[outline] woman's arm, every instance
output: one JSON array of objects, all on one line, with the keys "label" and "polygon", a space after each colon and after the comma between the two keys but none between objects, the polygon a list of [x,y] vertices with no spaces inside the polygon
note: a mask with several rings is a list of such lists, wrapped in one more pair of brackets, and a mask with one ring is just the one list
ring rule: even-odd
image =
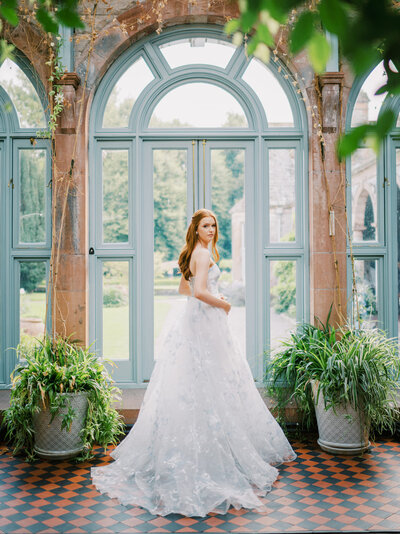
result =
[{"label": "woman's arm", "polygon": [[191,291],[189,281],[184,278],[183,274],[182,273],[178,292],[181,294],[191,296]]},{"label": "woman's arm", "polygon": [[194,296],[200,300],[210,305],[225,309],[225,311],[229,311],[231,305],[226,301],[211,294],[207,288],[207,282],[209,267],[210,255],[208,250],[204,249],[205,250],[199,250],[195,259],[196,273],[194,287]]}]

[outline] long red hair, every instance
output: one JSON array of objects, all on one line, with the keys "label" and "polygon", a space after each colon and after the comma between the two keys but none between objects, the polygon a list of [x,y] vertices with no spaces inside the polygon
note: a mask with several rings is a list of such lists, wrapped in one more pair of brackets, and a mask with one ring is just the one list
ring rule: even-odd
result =
[{"label": "long red hair", "polygon": [[190,271],[189,265],[192,253],[198,240],[196,233],[198,227],[201,220],[206,217],[211,217],[215,219],[216,229],[212,243],[212,253],[215,263],[219,261],[220,256],[216,246],[218,239],[218,223],[215,214],[210,210],[202,208],[196,211],[192,216],[192,218],[186,233],[186,242],[181,251],[178,262],[181,272],[186,280],[188,280],[192,273]]}]

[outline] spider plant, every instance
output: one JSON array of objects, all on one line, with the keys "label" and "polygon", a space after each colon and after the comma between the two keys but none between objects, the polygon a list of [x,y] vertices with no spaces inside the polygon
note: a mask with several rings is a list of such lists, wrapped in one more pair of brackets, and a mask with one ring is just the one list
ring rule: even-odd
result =
[{"label": "spider plant", "polygon": [[81,437],[84,447],[83,452],[76,459],[82,461],[92,457],[93,444],[97,443],[105,447],[109,444],[117,442],[117,438],[122,435],[124,426],[121,417],[112,405],[113,400],[118,397],[119,391],[113,384],[109,374],[96,355],[87,348],[83,348],[69,338],[46,336],[28,348],[21,344],[16,348],[20,362],[12,373],[12,386],[10,404],[4,415],[4,421],[7,432],[6,437],[12,442],[14,454],[24,452],[29,460],[35,459],[34,444],[35,437],[33,419],[34,413],[49,408],[52,419],[64,408],[62,419],[62,427],[68,430],[75,415],[69,403],[69,393],[80,392],[88,392],[88,409]]},{"label": "spider plant", "polygon": [[[329,324],[329,316],[325,324],[318,320],[318,326],[306,323],[299,326],[297,332],[292,333],[289,339],[283,342],[283,349],[276,352],[267,367],[267,377],[270,382],[269,392],[279,400],[281,410],[290,400],[295,399],[303,416],[303,421],[308,427],[314,422],[314,404],[322,393],[326,410],[349,404],[354,409],[361,412],[373,435],[386,430],[393,431],[399,415],[395,399],[400,373],[400,362],[397,352],[397,340],[387,337],[386,333],[380,330],[361,330],[347,326],[336,329]],[[317,386],[317,395],[314,400],[311,385],[314,380]],[[283,384],[288,393],[284,399],[279,391]]]},{"label": "spider plant", "polygon": [[282,341],[279,350],[272,353],[267,351],[266,380],[268,394],[274,398],[277,404],[278,418],[284,426],[285,422],[284,414],[287,405],[294,401],[299,411],[301,425],[309,429],[315,425],[315,418],[313,398],[311,384],[306,380],[305,370],[309,362],[309,356],[315,349],[315,344],[331,346],[335,343],[336,335],[335,328],[329,325],[329,315],[325,325],[317,318],[318,326],[308,323],[298,324],[296,331],[292,332],[288,338]]}]

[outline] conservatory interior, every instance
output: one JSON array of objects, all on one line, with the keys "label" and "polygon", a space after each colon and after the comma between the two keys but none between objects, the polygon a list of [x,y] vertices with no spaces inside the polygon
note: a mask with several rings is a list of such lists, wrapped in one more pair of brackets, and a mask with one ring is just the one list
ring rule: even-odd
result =
[{"label": "conservatory interior", "polygon": [[[39,133],[49,124],[46,53],[30,24],[24,21],[12,32],[13,56],[0,64],[0,410],[9,408],[12,372],[17,364],[17,344],[29,347],[47,331],[71,336],[103,359],[122,395],[116,406],[127,424],[134,425],[163,340],[188,298],[178,293],[180,275],[177,261],[192,214],[201,207],[213,210],[219,221],[220,290],[233,305],[228,320],[251,369],[257,387],[270,408],[274,401],[265,393],[268,358],[300,323],[329,320],[335,326],[356,322],[368,331],[381,330],[398,340],[400,309],[400,117],[378,154],[371,147],[362,147],[340,163],[334,148],[340,134],[354,126],[375,120],[388,106],[400,112],[400,100],[374,94],[385,73],[381,62],[365,76],[357,79],[340,59],[335,47],[318,87],[305,53],[290,59],[284,34],[267,64],[235,45],[222,29],[228,15],[236,15],[234,4],[218,3],[210,10],[204,0],[182,7],[180,2],[170,2],[161,33],[154,18],[137,23],[137,9],[124,2],[115,3],[113,20],[99,6],[96,42],[92,41],[89,29],[73,32],[65,27],[59,54],[67,71],[57,85],[62,105],[52,144]],[[278,486],[266,499],[265,515],[237,509],[228,515],[203,518],[203,529],[257,532],[300,531],[400,528],[399,445],[393,438],[378,441],[372,451],[359,458],[329,455],[296,436],[300,465],[285,466]],[[179,517],[157,519],[137,507],[127,510],[92,489],[87,464],[76,467],[64,460],[56,466],[43,459],[40,469],[4,453],[6,480],[0,484],[0,496],[15,492],[12,502],[0,506],[0,532],[36,532],[40,523],[47,532],[87,532],[96,524],[99,532],[143,531],[144,525],[157,531],[194,531],[198,520]],[[56,283],[50,284],[53,239],[59,230]],[[298,413],[292,405],[285,413],[295,425]],[[38,516],[28,514],[36,494]],[[105,461],[101,448],[96,449],[96,462]]]}]

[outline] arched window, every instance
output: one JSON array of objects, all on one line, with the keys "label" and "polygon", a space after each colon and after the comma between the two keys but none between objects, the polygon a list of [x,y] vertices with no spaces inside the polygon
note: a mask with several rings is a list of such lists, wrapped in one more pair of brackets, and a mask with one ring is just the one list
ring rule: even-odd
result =
[{"label": "arched window", "polygon": [[306,139],[304,109],[290,80],[290,74],[280,61],[267,66],[256,59],[247,59],[243,48],[233,47],[220,28],[208,26],[185,27],[181,26],[144,39],[119,57],[103,78],[94,97],[90,123],[90,246],[96,251],[90,258],[91,313],[90,338],[99,353],[116,361],[118,367],[113,376],[122,383],[141,384],[148,381],[164,335],[186,299],[177,293],[179,280],[177,260],[192,213],[202,206],[216,212],[220,227],[220,287],[234,305],[229,319],[252,368],[255,380],[262,381],[264,376],[264,350],[275,344],[299,321],[306,318],[308,310],[307,218]]},{"label": "arched window", "polygon": [[248,122],[243,109],[237,100],[228,91],[210,83],[196,82],[178,86],[167,93],[157,104],[152,113],[149,123],[149,128],[248,128]]},{"label": "arched window", "polygon": [[7,58],[0,67],[0,174],[2,178],[0,184],[0,251],[0,349],[3,357],[0,369],[0,382],[8,385],[11,372],[15,365],[15,351],[7,350],[21,342],[28,344],[32,342],[33,337],[40,337],[44,332],[47,284],[51,241],[51,214],[50,163],[47,142],[36,138],[36,131],[46,126],[46,118],[43,106],[44,94],[27,60],[17,52],[15,62]]},{"label": "arched window", "polygon": [[[352,233],[358,303],[350,298],[349,313],[353,318],[357,303],[360,316],[366,327],[376,326],[386,329],[391,336],[398,336],[400,281],[398,240],[400,235],[398,197],[398,188],[400,184],[400,123],[398,122],[383,144],[379,156],[368,146],[359,148],[347,161],[347,179],[349,184],[347,201]],[[347,129],[376,120],[381,112],[388,106],[398,112],[400,105],[399,99],[388,97],[386,93],[382,95],[375,95],[376,90],[385,83],[385,73],[382,61],[363,79],[356,80],[350,94],[348,111],[346,119]],[[352,279],[351,264],[349,259],[348,276],[348,291],[351,296],[351,283]]]}]

